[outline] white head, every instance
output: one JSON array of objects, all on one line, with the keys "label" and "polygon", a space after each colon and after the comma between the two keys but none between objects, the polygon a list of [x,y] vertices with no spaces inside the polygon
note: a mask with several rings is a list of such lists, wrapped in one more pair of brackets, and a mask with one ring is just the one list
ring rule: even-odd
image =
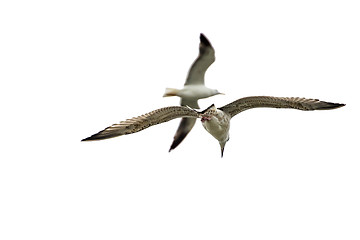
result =
[{"label": "white head", "polygon": [[211,89],[211,96],[218,95],[223,95],[225,94],[220,92],[216,89]]}]

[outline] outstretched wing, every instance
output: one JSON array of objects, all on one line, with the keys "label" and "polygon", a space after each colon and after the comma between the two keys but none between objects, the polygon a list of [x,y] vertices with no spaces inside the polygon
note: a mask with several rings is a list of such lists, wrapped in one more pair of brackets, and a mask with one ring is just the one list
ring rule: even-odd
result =
[{"label": "outstretched wing", "polygon": [[321,101],[317,99],[310,99],[294,97],[281,97],[259,96],[252,97],[247,97],[239,99],[235,101],[220,108],[223,111],[227,113],[232,117],[241,112],[253,108],[263,107],[270,108],[290,108],[308,111],[309,110],[324,110],[333,109],[345,106],[345,104],[334,103]]},{"label": "outstretched wing", "polygon": [[204,84],[204,77],[205,73],[208,68],[215,60],[215,51],[208,39],[202,34],[200,34],[199,54],[197,58],[192,65],[188,73],[187,79],[186,80],[185,85],[198,84]]},{"label": "outstretched wing", "polygon": [[111,138],[123,135],[135,133],[151,126],[166,122],[176,118],[185,117],[194,118],[198,118],[199,114],[194,110],[188,107],[176,106],[172,107],[166,107],[158,109],[140,116],[129,119],[113,125],[89,137],[82,140],[83,141],[95,140],[99,140]]}]

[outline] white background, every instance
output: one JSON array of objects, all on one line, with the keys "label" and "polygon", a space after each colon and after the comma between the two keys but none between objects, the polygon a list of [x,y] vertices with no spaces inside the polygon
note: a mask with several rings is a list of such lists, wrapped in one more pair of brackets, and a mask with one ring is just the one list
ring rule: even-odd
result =
[{"label": "white background", "polygon": [[[0,5],[1,148],[0,173],[0,239],[353,239],[360,239],[360,175],[359,138],[360,22],[358,1],[278,1],[182,1],[2,1]],[[206,73],[206,85],[227,94],[199,101],[202,109],[214,103],[219,107],[241,97],[259,95],[308,97],[333,102],[347,103],[346,107],[330,111],[305,112],[296,110],[256,109],[241,113],[232,120],[231,138],[221,159],[219,144],[198,123],[182,144],[172,152],[168,153],[179,119],[134,134],[97,142],[79,142],[87,137],[114,123],[169,105],[178,105],[179,98],[161,98],[166,87],[182,87],[191,64],[198,54],[199,35],[202,31],[216,49],[216,61]]]}]

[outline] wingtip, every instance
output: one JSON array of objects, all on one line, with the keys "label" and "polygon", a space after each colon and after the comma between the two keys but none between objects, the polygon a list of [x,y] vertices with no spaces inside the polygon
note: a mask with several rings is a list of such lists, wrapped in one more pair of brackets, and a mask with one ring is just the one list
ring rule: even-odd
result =
[{"label": "wingtip", "polygon": [[170,147],[168,152],[170,152],[176,148],[182,141],[184,138],[184,137],[182,138],[174,138],[174,139]]},{"label": "wingtip", "polygon": [[210,42],[203,33],[200,33],[200,42],[206,46],[211,46],[211,43]]},{"label": "wingtip", "polygon": [[337,104],[337,107],[335,108],[338,108],[346,106],[346,104]]},{"label": "wingtip", "polygon": [[185,134],[183,134],[179,136],[176,135],[174,138],[174,139],[169,149],[169,153],[170,152],[176,148],[177,148],[177,147],[184,139],[188,133],[188,132]]},{"label": "wingtip", "polygon": [[204,110],[200,112],[197,113],[203,114],[211,108],[215,106],[216,105],[212,104]]},{"label": "wingtip", "polygon": [[81,142],[85,141],[89,141],[100,140],[105,139],[98,136],[100,135],[96,134],[95,134],[91,136],[83,139],[82,138]]},{"label": "wingtip", "polygon": [[174,149],[175,149],[177,145],[175,146],[174,140],[170,147],[168,152],[170,152]]},{"label": "wingtip", "polygon": [[345,106],[347,104],[338,103],[334,103],[326,102],[328,105],[323,108],[323,109],[327,110],[325,109],[335,109],[340,108]]},{"label": "wingtip", "polygon": [[87,138],[82,139],[81,142],[85,141],[89,141],[92,140],[91,137],[87,137]]}]

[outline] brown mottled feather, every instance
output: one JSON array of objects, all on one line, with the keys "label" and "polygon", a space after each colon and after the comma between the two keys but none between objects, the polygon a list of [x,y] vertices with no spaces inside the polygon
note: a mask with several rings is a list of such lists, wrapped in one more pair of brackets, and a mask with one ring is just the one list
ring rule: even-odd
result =
[{"label": "brown mottled feather", "polygon": [[151,126],[166,122],[176,118],[186,117],[193,118],[198,118],[199,114],[194,110],[187,107],[177,106],[167,107],[161,108],[134,118],[129,119],[113,125],[89,137],[82,140],[83,141],[95,140],[99,140],[111,138],[123,135],[135,133],[145,129]]},{"label": "brown mottled feather", "polygon": [[290,108],[308,111],[311,110],[322,110],[333,109],[345,106],[345,104],[333,103],[321,101],[317,99],[310,99],[295,97],[281,97],[259,96],[253,97],[247,97],[239,99],[235,101],[220,108],[219,109],[227,113],[232,117],[241,112],[253,108],[263,107],[272,108]]}]

